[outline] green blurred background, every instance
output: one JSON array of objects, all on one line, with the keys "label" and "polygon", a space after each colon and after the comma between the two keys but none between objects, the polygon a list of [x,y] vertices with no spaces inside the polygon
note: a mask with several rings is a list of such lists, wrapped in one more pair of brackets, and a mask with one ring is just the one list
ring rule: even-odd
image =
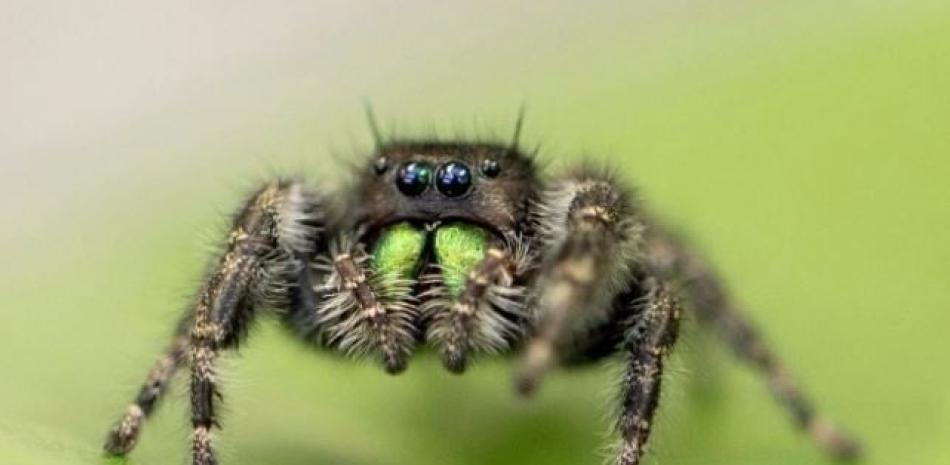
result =
[{"label": "green blurred background", "polygon": [[[669,223],[686,232],[713,261],[822,408],[860,436],[868,446],[867,464],[950,465],[950,291],[950,186],[950,4],[945,0],[794,1],[482,2],[455,6],[440,2],[296,2],[120,3],[95,0],[75,3],[9,2],[0,3],[0,156],[1,210],[0,248],[0,463],[21,465],[102,464],[101,436],[137,388],[198,278],[226,214],[254,183],[279,173],[304,173],[319,186],[339,185],[340,163],[370,147],[361,108],[364,97],[372,101],[387,128],[401,134],[508,134],[518,105],[528,106],[526,142],[540,142],[553,170],[585,157],[617,165]],[[449,376],[429,355],[416,358],[405,375],[392,379],[371,365],[344,362],[301,347],[267,321],[226,370],[222,464],[245,464],[598,464],[607,435],[616,366],[553,375],[534,402],[512,397],[508,365],[488,360],[463,377]],[[795,464],[828,462],[781,415],[758,380],[691,324],[670,371],[649,464]],[[188,426],[181,382],[148,426],[129,465],[186,463]]]}]

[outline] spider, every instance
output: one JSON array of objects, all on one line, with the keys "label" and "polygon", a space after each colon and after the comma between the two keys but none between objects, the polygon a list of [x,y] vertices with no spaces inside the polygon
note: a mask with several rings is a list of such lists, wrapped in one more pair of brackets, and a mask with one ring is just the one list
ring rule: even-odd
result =
[{"label": "spider", "polygon": [[591,363],[609,357],[622,358],[625,368],[620,384],[615,428],[618,441],[614,465],[637,465],[642,459],[660,398],[664,361],[675,345],[684,307],[725,340],[736,356],[764,375],[773,396],[807,434],[835,458],[856,458],[859,446],[814,409],[708,267],[674,235],[664,230],[638,202],[634,192],[616,177],[584,166],[557,177],[542,177],[533,156],[519,147],[520,116],[510,143],[428,139],[384,138],[368,111],[376,146],[368,163],[358,166],[352,184],[343,192],[332,194],[313,190],[300,181],[280,180],[261,187],[239,209],[222,251],[178,324],[168,347],[152,368],[137,396],[106,437],[105,452],[123,456],[133,449],[146,418],[152,413],[175,372],[189,367],[193,465],[216,465],[211,432],[218,424],[217,360],[222,351],[236,348],[262,313],[273,313],[299,338],[326,349],[375,358],[387,374],[402,373],[417,346],[437,351],[446,370],[462,374],[476,355],[517,353],[514,390],[529,397],[552,368]]}]

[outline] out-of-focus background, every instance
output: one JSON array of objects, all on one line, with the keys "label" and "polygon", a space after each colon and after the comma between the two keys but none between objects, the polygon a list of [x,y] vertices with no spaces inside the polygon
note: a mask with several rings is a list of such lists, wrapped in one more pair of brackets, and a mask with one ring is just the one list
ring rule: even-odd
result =
[{"label": "out-of-focus background", "polygon": [[[99,448],[103,433],[133,394],[197,280],[225,215],[254,183],[280,173],[304,173],[319,186],[339,185],[340,164],[370,147],[361,106],[369,98],[387,130],[402,134],[509,134],[518,106],[527,104],[526,143],[540,143],[553,170],[585,157],[612,162],[666,220],[688,234],[717,266],[820,406],[865,440],[868,464],[950,464],[950,342],[950,272],[950,4],[946,0],[798,1],[468,2],[67,2],[5,1],[0,9],[0,462],[19,465],[102,464]],[[506,362],[485,361],[464,377],[448,376],[431,356],[416,358],[404,376],[389,378],[372,365],[348,363],[304,348],[266,322],[226,370],[224,430],[219,441],[223,464],[440,464],[600,464],[616,375],[609,367],[553,375],[536,400],[522,403],[512,396]],[[761,383],[708,337],[687,336],[669,374],[649,464],[783,464],[828,463],[773,405]],[[181,382],[147,428],[129,465],[185,463],[189,430]]]}]

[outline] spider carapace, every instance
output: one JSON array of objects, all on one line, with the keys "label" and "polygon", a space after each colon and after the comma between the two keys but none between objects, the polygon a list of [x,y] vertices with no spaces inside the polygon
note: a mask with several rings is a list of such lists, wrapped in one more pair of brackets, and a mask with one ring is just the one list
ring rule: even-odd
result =
[{"label": "spider carapace", "polygon": [[375,358],[389,374],[403,371],[414,351],[427,346],[438,352],[447,370],[462,374],[476,355],[516,353],[515,390],[529,396],[549,369],[614,357],[624,360],[615,427],[617,438],[615,465],[634,465],[641,461],[659,400],[664,361],[675,344],[683,308],[694,313],[702,326],[717,332],[739,357],[765,376],[771,391],[797,425],[835,457],[853,458],[858,447],[813,408],[707,266],[680,241],[657,225],[620,178],[582,167],[551,178],[538,171],[533,156],[519,149],[517,133],[511,144],[428,140],[384,140],[376,130],[376,148],[342,192],[330,193],[295,180],[269,183],[250,196],[236,215],[223,249],[178,325],[167,350],[151,370],[137,397],[108,435],[105,448],[108,454],[123,455],[133,449],[143,424],[179,367],[190,369],[193,465],[217,464],[210,431],[218,425],[217,361],[220,352],[235,347],[262,313],[273,312],[300,338],[326,349]]}]

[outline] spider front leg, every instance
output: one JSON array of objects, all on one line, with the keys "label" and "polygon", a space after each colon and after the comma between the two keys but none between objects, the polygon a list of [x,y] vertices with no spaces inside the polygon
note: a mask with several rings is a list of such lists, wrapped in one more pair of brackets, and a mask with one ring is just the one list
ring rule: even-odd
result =
[{"label": "spider front leg", "polygon": [[626,323],[622,351],[626,358],[626,366],[620,395],[621,411],[616,427],[622,439],[615,465],[635,465],[639,463],[651,430],[654,414],[659,402],[664,360],[676,342],[682,312],[678,302],[665,284],[651,278],[644,284],[647,291],[646,299],[624,304],[633,305],[642,305]]},{"label": "spider front leg", "polygon": [[249,199],[235,219],[225,251],[205,280],[192,306],[180,325],[170,349],[156,364],[139,396],[107,438],[105,449],[108,454],[123,455],[131,450],[135,443],[145,416],[149,413],[175,371],[186,358],[191,368],[190,384],[193,432],[192,460],[195,465],[214,465],[216,461],[211,444],[210,430],[217,425],[216,404],[216,361],[221,350],[236,346],[246,333],[252,321],[263,308],[286,306],[289,291],[296,285],[302,262],[318,246],[321,215],[318,200],[298,183],[280,182],[266,186]]},{"label": "spider front leg", "polygon": [[545,372],[571,354],[591,328],[608,320],[613,300],[631,283],[632,269],[640,250],[642,228],[631,193],[606,178],[583,174],[561,180],[543,194],[534,212],[537,219],[543,256],[531,304],[537,307],[537,320],[533,334],[527,345],[516,379],[516,387],[522,395],[531,395]]}]

